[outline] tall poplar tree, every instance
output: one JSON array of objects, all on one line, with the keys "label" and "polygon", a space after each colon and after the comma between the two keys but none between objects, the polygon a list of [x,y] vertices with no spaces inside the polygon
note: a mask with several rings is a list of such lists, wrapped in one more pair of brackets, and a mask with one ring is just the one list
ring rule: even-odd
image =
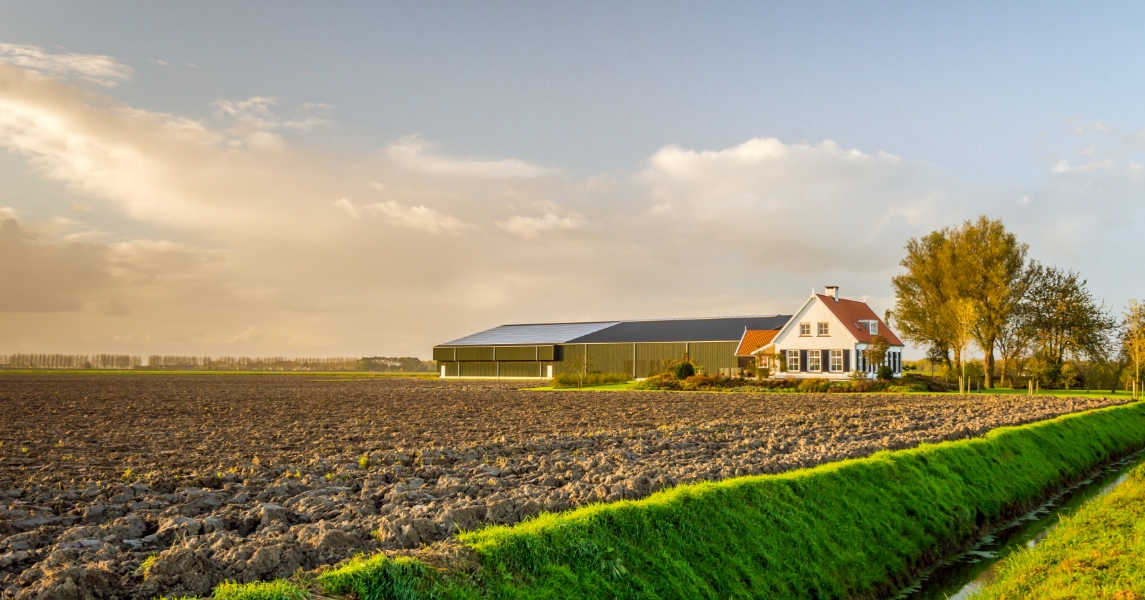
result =
[{"label": "tall poplar tree", "polygon": [[975,343],[984,352],[985,372],[985,387],[994,388],[995,350],[998,340],[1006,331],[1008,324],[1014,319],[1016,310],[1027,293],[1034,270],[1027,267],[1028,245],[1017,241],[1016,236],[1006,230],[1001,221],[981,216],[974,222],[967,221],[951,234],[954,257],[954,284],[958,296],[973,303],[975,319],[972,333]]}]

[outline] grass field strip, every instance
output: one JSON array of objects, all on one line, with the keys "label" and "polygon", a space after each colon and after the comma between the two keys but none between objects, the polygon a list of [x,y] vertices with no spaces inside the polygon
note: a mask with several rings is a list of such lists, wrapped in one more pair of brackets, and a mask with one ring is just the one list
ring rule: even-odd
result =
[{"label": "grass field strip", "polygon": [[1085,478],[1056,492],[1043,503],[1026,513],[992,530],[964,551],[948,558],[921,573],[916,579],[893,596],[891,600],[967,600],[993,580],[996,566],[1011,554],[1024,548],[1035,548],[1057,525],[1061,517],[1072,513],[1088,503],[1098,500],[1126,481],[1131,470],[1145,463],[1145,451],[1140,450],[1128,456],[1101,466]]}]

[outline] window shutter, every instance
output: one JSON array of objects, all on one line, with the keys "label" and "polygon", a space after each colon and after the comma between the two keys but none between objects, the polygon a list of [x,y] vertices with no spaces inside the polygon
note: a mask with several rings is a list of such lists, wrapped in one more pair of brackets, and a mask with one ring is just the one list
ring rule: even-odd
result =
[{"label": "window shutter", "polygon": [[800,372],[808,372],[808,350],[800,350]]},{"label": "window shutter", "polygon": [[843,350],[843,372],[846,373],[851,371],[850,366],[850,360],[851,350]]}]

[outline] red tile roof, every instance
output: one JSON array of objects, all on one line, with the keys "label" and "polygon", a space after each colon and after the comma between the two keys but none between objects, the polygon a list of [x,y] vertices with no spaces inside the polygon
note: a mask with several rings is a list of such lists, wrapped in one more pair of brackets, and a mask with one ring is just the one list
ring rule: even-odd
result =
[{"label": "red tile roof", "polygon": [[753,352],[770,344],[779,332],[778,330],[746,330],[736,352],[736,356],[750,356]]},{"label": "red tile roof", "polygon": [[837,302],[832,297],[825,295],[816,295],[824,303],[858,341],[862,343],[870,342],[874,336],[859,321],[874,320],[878,322],[878,334],[883,336],[891,345],[905,345],[896,335],[874,312],[865,302],[844,299],[840,298]]}]

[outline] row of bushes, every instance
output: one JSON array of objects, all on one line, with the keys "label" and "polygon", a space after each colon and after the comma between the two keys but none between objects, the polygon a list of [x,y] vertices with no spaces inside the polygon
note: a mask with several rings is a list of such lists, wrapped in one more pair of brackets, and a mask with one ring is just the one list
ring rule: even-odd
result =
[{"label": "row of bushes", "polygon": [[650,377],[636,384],[635,389],[654,390],[709,391],[778,391],[812,393],[922,392],[931,391],[926,383],[917,381],[888,381],[867,379],[839,381],[820,378],[802,379],[785,378],[781,379],[750,379],[739,377],[693,375],[679,380],[670,372]]},{"label": "row of bushes", "polygon": [[578,388],[584,386],[594,386],[623,383],[629,382],[632,378],[630,374],[622,373],[612,373],[592,372],[581,375],[576,373],[562,373],[555,376],[553,380],[552,387],[557,388]]}]

